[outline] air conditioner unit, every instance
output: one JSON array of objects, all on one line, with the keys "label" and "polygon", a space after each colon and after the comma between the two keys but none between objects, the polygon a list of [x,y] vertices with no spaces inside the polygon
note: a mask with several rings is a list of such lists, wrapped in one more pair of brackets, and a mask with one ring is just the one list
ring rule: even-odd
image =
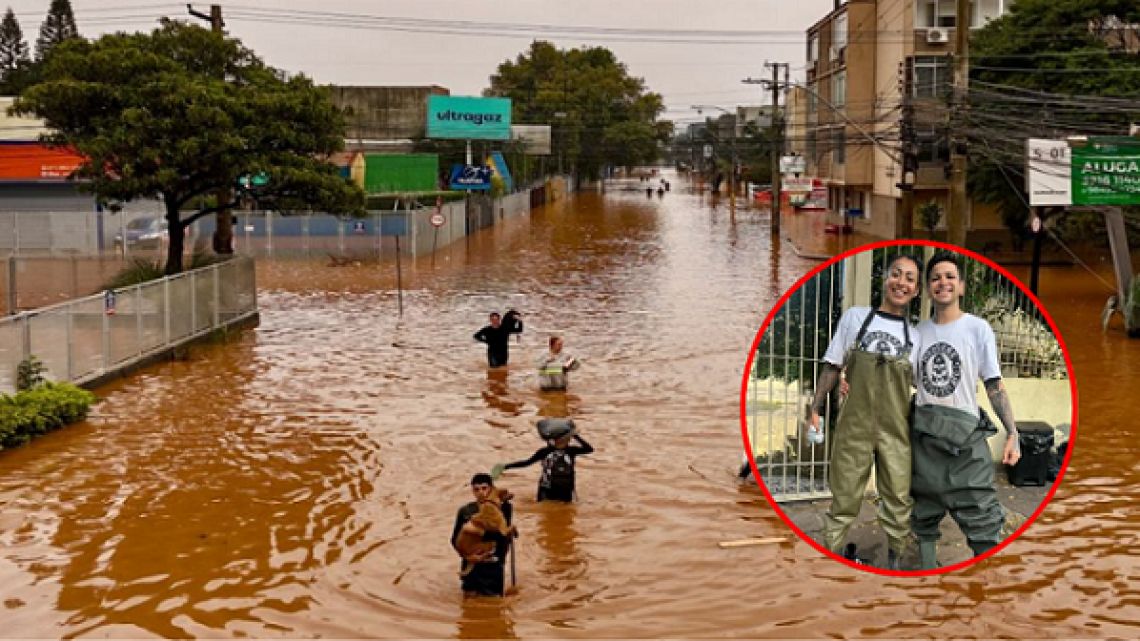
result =
[{"label": "air conditioner unit", "polygon": [[939,28],[931,28],[926,31],[926,39],[928,44],[941,44],[949,42],[949,35],[947,30]]}]

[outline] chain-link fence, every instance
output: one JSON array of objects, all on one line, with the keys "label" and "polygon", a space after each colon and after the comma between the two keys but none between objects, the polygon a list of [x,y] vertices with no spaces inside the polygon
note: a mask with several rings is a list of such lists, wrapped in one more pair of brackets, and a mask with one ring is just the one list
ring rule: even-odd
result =
[{"label": "chain-link fence", "polygon": [[144,358],[247,317],[257,311],[254,262],[252,258],[239,256],[227,261],[162,279],[86,297],[0,319],[0,392],[15,392],[17,368],[20,362],[34,355],[45,365],[48,378],[82,383],[131,365]]},{"label": "chain-link fence", "polygon": [[[925,246],[893,246],[855,255],[824,269],[798,289],[776,313],[760,341],[753,363],[746,405],[750,444],[765,485],[779,502],[828,497],[827,475],[831,438],[816,446],[804,439],[804,424],[824,355],[842,312],[853,306],[879,307],[884,275],[892,255],[911,254],[924,266],[935,250]],[[962,310],[986,319],[994,330],[1003,378],[1067,379],[1068,371],[1060,345],[1040,310],[1026,294],[1010,280],[984,264],[961,256],[965,289]],[[921,296],[914,299],[909,312],[912,323],[931,317],[932,308],[924,285]],[[833,393],[823,417],[835,417],[838,399]]]}]

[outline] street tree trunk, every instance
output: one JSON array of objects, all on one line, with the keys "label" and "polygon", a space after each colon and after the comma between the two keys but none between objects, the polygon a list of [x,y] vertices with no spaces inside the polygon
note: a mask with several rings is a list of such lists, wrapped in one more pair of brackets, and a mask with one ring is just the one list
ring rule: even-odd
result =
[{"label": "street tree trunk", "polygon": [[164,273],[168,276],[181,273],[183,269],[182,259],[184,251],[185,225],[181,220],[178,206],[171,199],[167,199],[166,209],[167,207],[166,218],[168,225],[167,261]]},{"label": "street tree trunk", "polygon": [[[228,255],[233,253],[233,235],[232,214],[230,208],[224,208],[215,214],[216,223],[212,243],[215,254],[222,255]],[[221,189],[216,192],[217,201],[219,206],[230,201],[233,197],[233,191],[229,189]]]}]

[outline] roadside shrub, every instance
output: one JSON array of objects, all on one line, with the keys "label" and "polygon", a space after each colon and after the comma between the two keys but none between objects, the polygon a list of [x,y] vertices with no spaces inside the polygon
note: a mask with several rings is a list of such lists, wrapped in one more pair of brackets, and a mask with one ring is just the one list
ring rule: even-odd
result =
[{"label": "roadside shrub", "polygon": [[44,375],[47,368],[36,356],[32,355],[19,363],[17,369],[17,391],[29,390],[43,384],[46,380]]},{"label": "roadside shrub", "polygon": [[[109,281],[104,284],[102,289],[120,289],[159,279],[165,276],[165,258],[160,260],[143,258],[134,258],[130,265],[118,273]],[[205,251],[194,251],[184,269],[188,271],[228,260],[230,256],[224,256]]]},{"label": "roadside shrub", "polygon": [[30,390],[18,392],[15,396],[0,395],[0,448],[11,448],[25,443],[32,438],[86,418],[89,407],[97,400],[93,394],[69,383],[46,382]]}]

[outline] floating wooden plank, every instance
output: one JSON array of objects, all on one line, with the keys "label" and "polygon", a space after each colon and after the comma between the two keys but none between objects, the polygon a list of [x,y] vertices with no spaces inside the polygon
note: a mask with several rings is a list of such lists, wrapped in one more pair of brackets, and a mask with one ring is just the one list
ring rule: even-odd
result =
[{"label": "floating wooden plank", "polygon": [[779,543],[784,543],[789,540],[785,537],[768,537],[764,538],[753,538],[729,541],[723,541],[717,544],[721,549],[763,545],[767,545]]}]

